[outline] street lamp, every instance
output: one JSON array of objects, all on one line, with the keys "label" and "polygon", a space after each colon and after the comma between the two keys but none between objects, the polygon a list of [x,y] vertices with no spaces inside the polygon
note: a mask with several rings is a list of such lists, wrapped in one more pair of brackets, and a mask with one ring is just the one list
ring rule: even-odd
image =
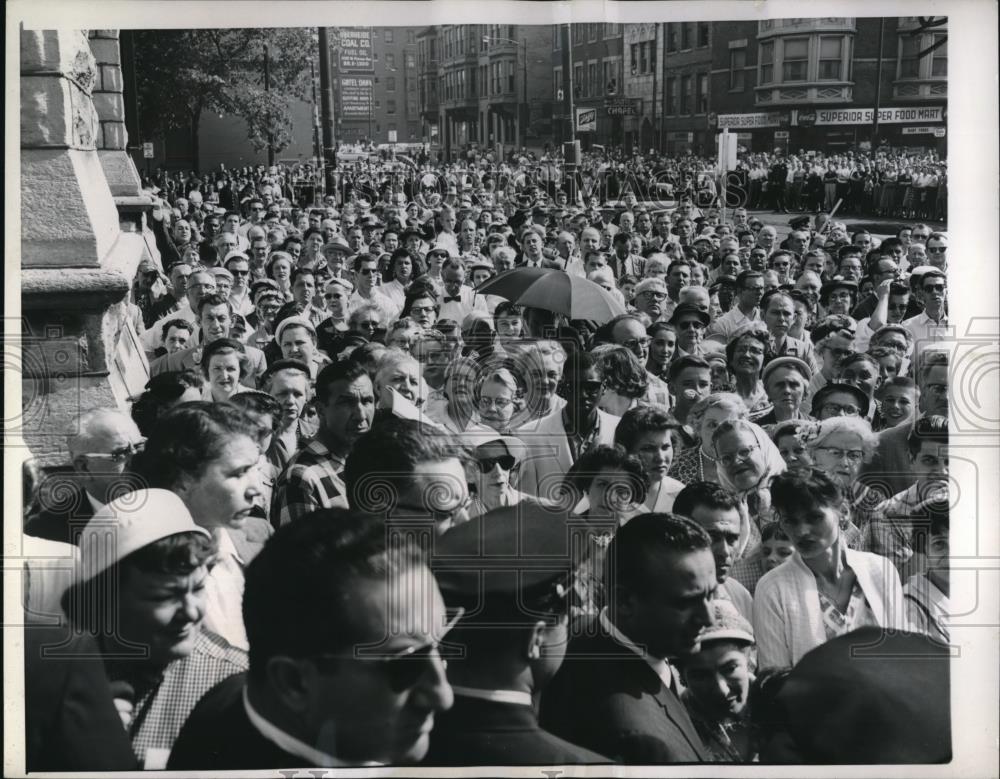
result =
[{"label": "street lamp", "polygon": [[[522,70],[522,100],[518,102],[518,124],[520,145],[523,149],[526,145],[526,139],[527,111],[524,109],[527,103],[527,50],[525,42],[503,37],[484,35],[481,42],[488,44],[492,41],[511,43],[519,47],[519,51],[523,53]],[[522,113],[524,114],[523,120]]]}]

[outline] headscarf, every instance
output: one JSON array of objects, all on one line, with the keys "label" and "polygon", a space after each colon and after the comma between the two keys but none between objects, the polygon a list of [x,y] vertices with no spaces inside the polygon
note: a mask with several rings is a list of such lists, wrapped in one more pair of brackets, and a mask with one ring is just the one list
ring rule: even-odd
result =
[{"label": "headscarf", "polygon": [[739,498],[739,509],[741,516],[741,531],[737,559],[753,551],[760,542],[760,529],[752,520],[749,507],[749,497],[756,496],[758,503],[756,514],[760,516],[771,513],[770,484],[773,478],[787,470],[787,466],[778,448],[763,429],[758,425],[743,419],[738,419],[720,426],[713,436],[713,445],[719,435],[718,430],[733,431],[745,430],[751,433],[755,439],[763,460],[763,473],[756,483],[747,488],[738,488],[729,477],[728,468],[719,461],[717,465],[717,471],[720,484]]}]

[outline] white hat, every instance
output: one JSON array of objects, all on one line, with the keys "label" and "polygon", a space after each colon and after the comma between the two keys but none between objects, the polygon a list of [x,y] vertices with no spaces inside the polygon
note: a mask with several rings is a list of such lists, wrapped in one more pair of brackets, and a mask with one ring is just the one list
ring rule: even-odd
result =
[{"label": "white hat", "polygon": [[98,510],[83,530],[80,541],[81,579],[87,581],[115,565],[129,555],[159,540],[183,533],[196,532],[210,538],[208,531],[196,525],[187,507],[175,493],[162,489],[138,489],[117,498]]},{"label": "white hat", "polygon": [[280,343],[282,334],[288,327],[303,327],[310,331],[315,337],[316,333],[315,325],[308,318],[300,316],[291,316],[281,321],[277,327],[275,333],[275,342]]}]

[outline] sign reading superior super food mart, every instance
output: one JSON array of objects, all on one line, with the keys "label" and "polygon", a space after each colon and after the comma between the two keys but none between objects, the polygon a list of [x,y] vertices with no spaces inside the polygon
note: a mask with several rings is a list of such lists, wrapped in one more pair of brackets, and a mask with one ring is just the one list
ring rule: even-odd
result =
[{"label": "sign reading superior super food mart", "polygon": [[[943,122],[943,107],[892,107],[880,109],[879,114],[879,122],[883,124],[892,124],[916,122]],[[869,107],[864,109],[816,109],[816,125],[841,125],[872,124],[874,117],[874,109]]]}]

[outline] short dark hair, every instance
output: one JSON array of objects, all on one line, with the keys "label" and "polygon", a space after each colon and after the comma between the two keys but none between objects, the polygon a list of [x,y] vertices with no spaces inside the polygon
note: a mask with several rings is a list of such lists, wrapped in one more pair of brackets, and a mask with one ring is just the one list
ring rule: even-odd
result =
[{"label": "short dark hair", "polygon": [[244,435],[256,441],[259,431],[257,424],[245,414],[243,410],[229,404],[198,401],[180,405],[171,409],[158,420],[149,434],[144,450],[133,457],[131,464],[133,472],[145,480],[147,487],[172,490],[178,486],[182,478],[199,474],[207,464],[219,458],[228,441],[235,436]]},{"label": "short dark hair", "polygon": [[711,370],[710,364],[702,357],[695,355],[682,355],[671,362],[668,371],[668,382],[672,382],[679,377],[682,372],[689,368],[695,368]]},{"label": "short dark hair", "polygon": [[915,457],[919,452],[923,443],[929,441],[947,447],[949,440],[948,418],[940,415],[929,415],[917,419],[913,425],[913,429],[907,437],[907,447],[910,455]]},{"label": "short dark hair", "polygon": [[746,287],[746,282],[753,278],[759,278],[763,279],[763,273],[758,271],[746,270],[738,274],[736,281],[736,285],[738,289],[742,289]]},{"label": "short dark hair", "polygon": [[148,436],[156,421],[174,405],[179,397],[189,388],[201,389],[205,383],[204,376],[193,370],[163,372],[151,378],[146,385],[146,390],[133,403],[130,411],[132,418],[144,436]]},{"label": "short dark hair", "polygon": [[812,469],[808,475],[802,475],[793,471],[788,471],[775,477],[771,484],[771,497],[773,506],[781,515],[792,516],[807,512],[813,511],[818,507],[831,507],[839,510],[843,501],[843,493],[840,485],[820,470]]},{"label": "short dark hair", "polygon": [[363,376],[368,375],[364,366],[352,360],[340,360],[329,364],[322,368],[317,376],[315,388],[315,397],[324,404],[329,401],[328,393],[332,385],[341,381],[351,382]]},{"label": "short dark hair", "polygon": [[575,506],[577,499],[589,490],[596,475],[603,469],[621,470],[626,474],[632,491],[633,502],[640,505],[645,499],[647,490],[644,469],[640,460],[635,455],[628,453],[622,445],[616,443],[614,446],[600,445],[584,453],[571,467],[564,478],[563,485],[571,497],[570,502]]},{"label": "short dark hair", "polygon": [[695,508],[702,506],[713,509],[728,510],[738,508],[739,500],[735,495],[714,482],[697,481],[687,484],[675,497],[672,512],[690,518]]},{"label": "short dark hair", "polygon": [[193,335],[194,329],[194,324],[183,318],[178,317],[169,320],[163,325],[161,330],[163,341],[167,339],[170,329],[175,327],[186,330]]},{"label": "short dark hair", "polygon": [[225,305],[230,315],[233,316],[233,308],[228,298],[218,293],[213,293],[200,299],[197,305],[197,313],[200,320],[203,311],[206,307],[210,307]]},{"label": "short dark hair", "polygon": [[277,425],[281,416],[281,406],[275,398],[266,392],[255,390],[250,390],[234,394],[227,402],[238,407],[251,414],[263,416],[268,415],[272,417],[272,431]]},{"label": "short dark hair", "polygon": [[315,282],[316,274],[314,269],[302,267],[297,267],[292,269],[290,276],[290,283],[293,287],[299,277],[306,275],[312,276]]},{"label": "short dark hair", "polygon": [[204,376],[208,377],[211,359],[218,354],[225,354],[234,353],[237,357],[239,368],[239,379],[245,378],[249,370],[249,365],[244,344],[237,340],[232,338],[220,338],[210,343],[204,347],[200,364]]},{"label": "short dark hair", "polygon": [[629,522],[617,530],[607,549],[604,565],[604,582],[608,592],[618,587],[629,593],[647,593],[650,582],[663,567],[662,558],[668,554],[682,554],[711,549],[711,539],[707,532],[692,520],[672,513],[648,513],[633,517]]},{"label": "short dark hair", "polygon": [[354,259],[352,269],[356,272],[360,271],[362,264],[366,262],[374,262],[378,265],[378,259],[373,255],[369,253],[359,253]]},{"label": "short dark hair", "polygon": [[446,433],[419,421],[388,416],[375,424],[370,430],[359,437],[347,458],[343,472],[348,502],[351,507],[370,512],[384,512],[391,508],[399,496],[411,486],[414,469],[421,463],[440,461],[459,456],[458,449]]},{"label": "short dark hair", "polygon": [[[367,637],[364,626],[352,622],[344,603],[357,594],[354,588],[363,581],[386,582],[388,577],[425,564],[419,549],[409,543],[388,545],[384,523],[376,517],[347,509],[332,508],[318,510],[279,528],[247,568],[243,604],[243,617],[249,644],[249,674],[258,679],[264,678],[268,661],[277,656],[301,658],[348,649]],[[315,619],[318,609],[325,614],[324,619]]]},{"label": "short dark hair", "polygon": [[614,437],[614,442],[620,445],[627,451],[631,451],[640,436],[647,432],[660,432],[676,429],[678,425],[665,408],[642,404],[627,410],[620,420],[615,430]]}]

